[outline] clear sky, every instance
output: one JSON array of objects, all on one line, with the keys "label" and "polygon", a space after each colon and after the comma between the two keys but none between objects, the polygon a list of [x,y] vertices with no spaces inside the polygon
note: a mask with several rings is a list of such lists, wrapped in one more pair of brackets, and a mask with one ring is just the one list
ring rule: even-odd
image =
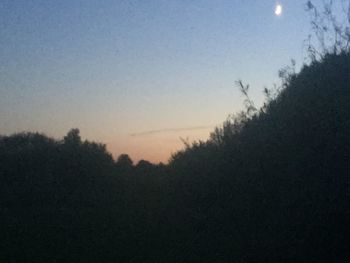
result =
[{"label": "clear sky", "polygon": [[284,10],[281,16],[275,16],[276,0],[109,0],[0,0],[0,135],[23,131],[40,131],[50,136],[63,137],[70,128],[79,128],[83,138],[106,143],[109,150],[115,156],[126,152],[136,161],[143,158],[154,162],[167,161],[171,153],[183,147],[180,137],[191,140],[207,138],[214,126],[223,122],[228,115],[241,109],[243,99],[234,83],[238,78],[251,85],[251,95],[258,105],[263,101],[262,88],[278,82],[278,70],[294,58],[299,66],[304,62],[305,52],[303,45],[309,31],[309,17],[305,10],[305,0],[280,0]]}]

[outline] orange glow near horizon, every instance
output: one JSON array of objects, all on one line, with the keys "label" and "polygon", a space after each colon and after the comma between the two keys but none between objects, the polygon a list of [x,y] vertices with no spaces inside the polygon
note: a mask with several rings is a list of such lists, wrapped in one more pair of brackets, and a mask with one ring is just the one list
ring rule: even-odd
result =
[{"label": "orange glow near horizon", "polygon": [[184,145],[180,138],[190,141],[189,142],[208,139],[210,132],[214,129],[210,128],[206,128],[207,129],[189,131],[173,132],[168,132],[146,135],[135,136],[127,135],[115,138],[110,137],[106,143],[108,151],[113,154],[115,159],[121,154],[125,153],[129,155],[135,164],[142,159],[155,163],[168,163],[169,160],[172,154],[184,148]]}]

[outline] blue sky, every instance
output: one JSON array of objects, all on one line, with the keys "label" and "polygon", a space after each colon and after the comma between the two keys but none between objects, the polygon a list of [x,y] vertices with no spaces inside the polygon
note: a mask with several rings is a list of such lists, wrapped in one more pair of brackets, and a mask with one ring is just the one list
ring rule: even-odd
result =
[{"label": "blue sky", "polygon": [[[170,154],[183,146],[179,138],[200,139],[207,138],[213,126],[222,123],[228,115],[241,109],[243,99],[234,83],[238,78],[251,85],[251,95],[258,105],[262,103],[262,88],[278,82],[278,70],[289,63],[292,58],[296,59],[298,67],[304,63],[305,52],[303,42],[310,31],[309,18],[305,10],[305,1],[281,0],[284,12],[279,18],[273,13],[277,1],[263,0],[221,0],[216,1],[202,0],[139,0],[101,1],[95,0],[29,1],[15,1],[1,0],[0,5],[0,120],[0,134],[9,134],[21,131],[38,131],[60,138],[72,127],[80,128],[83,138],[104,142],[115,156],[126,151],[135,161],[144,158],[155,162],[168,160]],[[136,133],[162,129],[166,131],[140,136],[130,136]],[[201,126],[206,128],[190,130],[184,128]]]}]

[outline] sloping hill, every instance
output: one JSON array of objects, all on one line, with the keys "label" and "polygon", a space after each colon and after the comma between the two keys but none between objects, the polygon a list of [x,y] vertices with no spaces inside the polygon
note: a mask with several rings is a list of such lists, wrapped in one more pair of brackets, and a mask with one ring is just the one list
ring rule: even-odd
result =
[{"label": "sloping hill", "polygon": [[327,55],[323,60],[304,67],[300,73],[285,75],[285,87],[259,111],[252,115],[242,113],[215,130],[208,141],[193,143],[174,155],[168,166],[129,166],[124,170],[114,162],[104,145],[81,140],[78,129],[71,130],[63,140],[55,140],[40,134],[26,133],[0,137],[0,214],[1,224],[0,261],[6,262],[222,262],[349,262],[350,220],[350,54],[343,53],[339,55]]},{"label": "sloping hill", "polygon": [[[171,164],[175,168],[179,181],[178,189],[183,189],[183,196],[188,196],[189,211],[200,211],[194,225],[205,224],[210,221],[208,228],[216,231],[203,239],[203,246],[207,246],[207,251],[214,248],[229,256],[231,252],[239,258],[244,258],[244,262],[336,262],[347,255],[350,231],[350,186],[349,181],[350,171],[350,54],[340,55],[327,55],[323,60],[304,67],[300,73],[287,75],[285,86],[276,98],[269,102],[263,110],[251,117],[245,116],[225,124],[223,128],[216,131],[208,142],[194,145],[175,155]],[[214,244],[208,245],[212,240],[226,240],[229,235],[232,241],[223,241],[226,251]]]}]

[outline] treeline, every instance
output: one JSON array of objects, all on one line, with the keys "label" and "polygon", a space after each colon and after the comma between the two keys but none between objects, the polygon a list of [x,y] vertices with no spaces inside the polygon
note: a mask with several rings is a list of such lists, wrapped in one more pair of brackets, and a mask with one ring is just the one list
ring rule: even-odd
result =
[{"label": "treeline", "polygon": [[35,133],[24,133],[0,137],[0,153],[1,251],[1,262],[234,262],[345,262],[349,261],[350,218],[350,53],[341,54],[327,55],[320,61],[314,61],[297,74],[292,71],[282,71],[283,85],[276,93],[266,90],[267,100],[261,109],[256,109],[248,97],[247,87],[239,83],[246,98],[246,111],[231,118],[213,132],[208,140],[185,145],[184,149],[174,154],[168,165],[155,165],[143,160],[135,166],[127,155],[122,155],[115,161],[102,144],[81,140],[78,129],[73,129],[60,141]]},{"label": "treeline", "polygon": [[152,209],[145,210],[145,205],[149,200],[148,189],[142,186],[146,183],[150,184],[165,169],[164,165],[155,165],[143,160],[134,165],[128,155],[124,154],[114,161],[111,154],[107,152],[105,145],[93,142],[81,140],[78,129],[73,129],[61,140],[56,140],[48,137],[43,134],[26,132],[0,137],[0,194],[2,239],[1,244],[1,262],[57,262],[76,261],[95,262],[110,258],[122,259],[124,254],[133,256],[135,244],[141,241],[134,230],[135,226],[138,230],[147,226],[139,223],[145,219],[144,214]]}]

